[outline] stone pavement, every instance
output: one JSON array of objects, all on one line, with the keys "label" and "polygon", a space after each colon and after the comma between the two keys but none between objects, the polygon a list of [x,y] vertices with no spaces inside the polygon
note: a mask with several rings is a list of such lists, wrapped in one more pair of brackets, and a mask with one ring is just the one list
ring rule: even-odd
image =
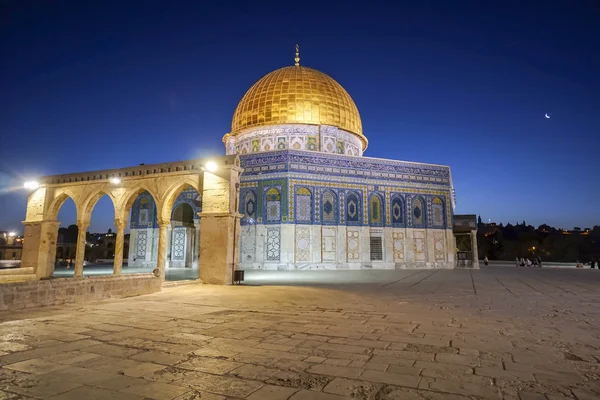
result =
[{"label": "stone pavement", "polygon": [[260,400],[413,399],[600,399],[600,343],[599,332],[600,272],[593,270],[563,270],[492,268],[479,270],[323,271],[292,274],[271,272],[246,273],[249,285],[228,287],[191,284],[168,287],[158,294],[84,305],[61,306],[0,313],[0,399],[120,400],[163,399],[191,400],[238,399]]}]

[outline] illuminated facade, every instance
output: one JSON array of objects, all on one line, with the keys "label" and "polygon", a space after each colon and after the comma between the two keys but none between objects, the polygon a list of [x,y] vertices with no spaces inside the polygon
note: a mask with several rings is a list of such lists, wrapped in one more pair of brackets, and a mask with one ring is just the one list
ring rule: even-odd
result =
[{"label": "illuminated facade", "polygon": [[[445,166],[363,157],[368,141],[363,131],[359,112],[353,100],[343,87],[328,75],[311,68],[300,66],[297,55],[296,65],[279,69],[268,74],[255,83],[242,98],[234,113],[231,129],[223,138],[227,155],[239,155],[243,170],[238,199],[239,211],[242,215],[238,269],[258,269],[455,268],[456,245],[452,229],[454,199],[450,168]],[[140,241],[144,236],[145,259],[152,260],[152,232],[155,227],[132,225],[130,263],[142,254]],[[141,209],[136,204],[133,215],[140,215]],[[184,235],[193,234],[190,226]]]}]

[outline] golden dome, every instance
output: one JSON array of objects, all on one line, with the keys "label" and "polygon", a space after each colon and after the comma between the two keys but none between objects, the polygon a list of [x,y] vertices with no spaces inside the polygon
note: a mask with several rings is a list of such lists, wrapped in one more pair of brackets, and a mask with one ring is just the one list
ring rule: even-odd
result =
[{"label": "golden dome", "polygon": [[368,141],[362,133],[362,124],[358,110],[353,100],[343,87],[334,79],[323,73],[311,68],[296,65],[282,68],[274,71],[266,75],[258,81],[248,90],[239,103],[235,111],[232,122],[231,135],[235,135],[240,131],[246,128],[278,124],[317,124],[332,125],[356,135],[362,140],[363,150],[367,147]]}]

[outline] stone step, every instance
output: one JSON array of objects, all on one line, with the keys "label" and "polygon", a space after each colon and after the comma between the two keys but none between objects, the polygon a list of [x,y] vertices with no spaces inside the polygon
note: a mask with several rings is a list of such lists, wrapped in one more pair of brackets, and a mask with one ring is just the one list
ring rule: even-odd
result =
[{"label": "stone step", "polygon": [[38,279],[36,275],[34,274],[16,274],[14,275],[0,275],[0,283],[9,283],[22,282],[36,280]]},{"label": "stone step", "polygon": [[0,269],[0,277],[8,275],[23,275],[34,274],[33,266],[28,268],[12,268]]}]

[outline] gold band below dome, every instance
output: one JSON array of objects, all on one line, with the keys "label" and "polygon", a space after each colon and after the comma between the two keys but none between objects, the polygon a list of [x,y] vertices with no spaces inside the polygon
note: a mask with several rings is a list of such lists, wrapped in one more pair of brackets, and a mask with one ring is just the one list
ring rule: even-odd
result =
[{"label": "gold band below dome", "polygon": [[258,81],[248,90],[239,103],[234,113],[231,130],[231,135],[235,135],[246,128],[279,124],[298,124],[331,125],[352,133],[361,139],[364,151],[368,144],[368,140],[362,133],[362,124],[358,110],[353,100],[343,87],[332,78],[321,72],[311,68],[300,66],[291,66],[276,70],[266,75]]}]

